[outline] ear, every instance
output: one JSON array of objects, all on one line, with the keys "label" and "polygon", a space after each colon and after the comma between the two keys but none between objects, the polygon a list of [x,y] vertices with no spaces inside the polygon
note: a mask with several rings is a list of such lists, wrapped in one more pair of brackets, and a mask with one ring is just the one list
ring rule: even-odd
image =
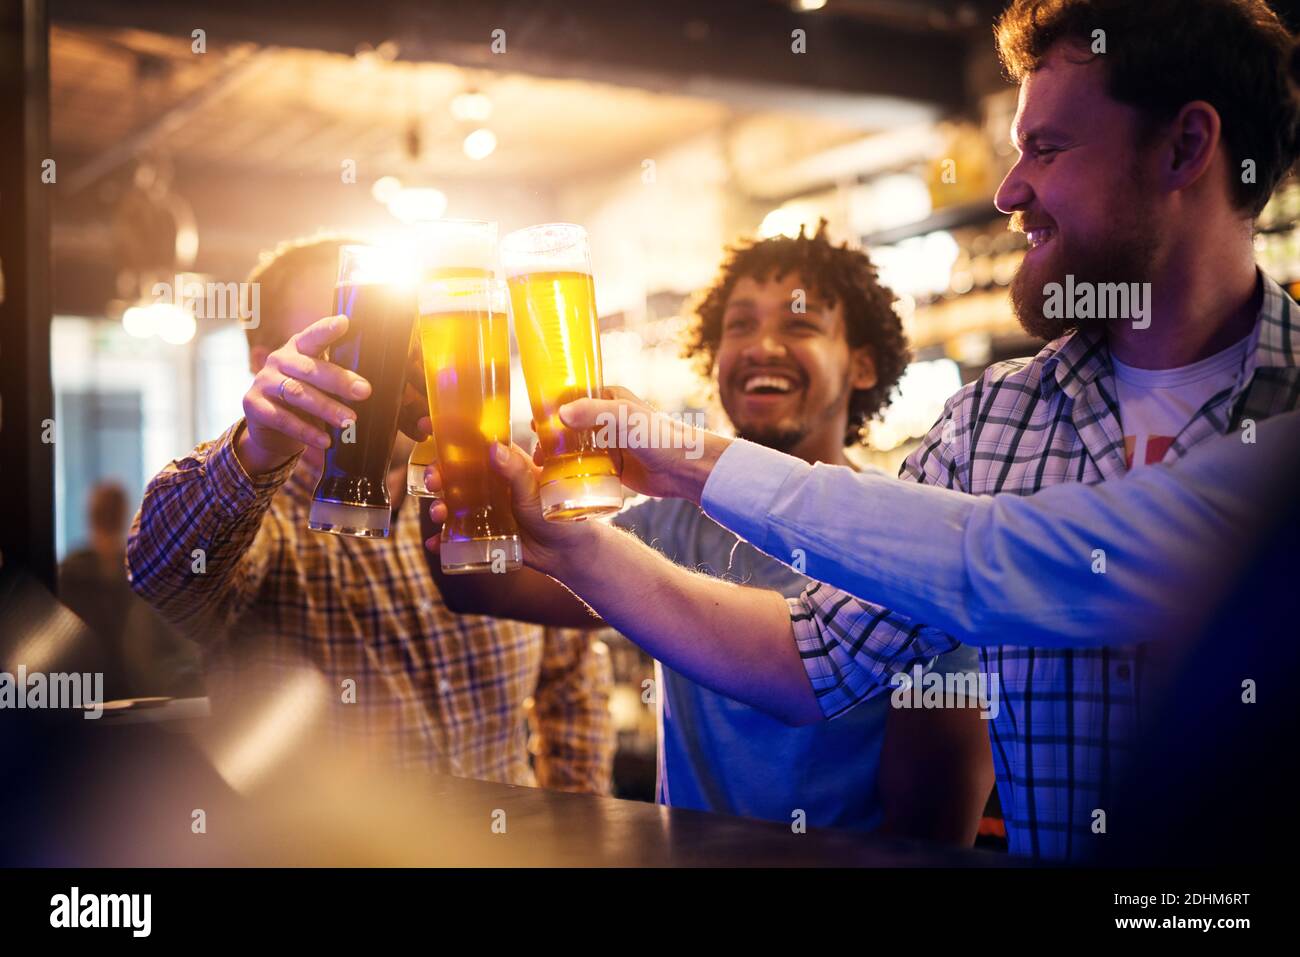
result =
[{"label": "ear", "polygon": [[255,375],[259,372],[266,362],[270,352],[265,345],[255,345],[250,348],[249,359],[250,371]]},{"label": "ear", "polygon": [[1172,192],[1186,189],[1198,181],[1214,160],[1221,137],[1221,121],[1217,110],[1209,103],[1197,100],[1185,104],[1169,125],[1167,136],[1167,150],[1162,157],[1164,168],[1162,172],[1167,188]]},{"label": "ear", "polygon": [[850,350],[850,383],[853,390],[865,390],[873,387],[879,382],[874,359],[868,347],[864,346]]}]

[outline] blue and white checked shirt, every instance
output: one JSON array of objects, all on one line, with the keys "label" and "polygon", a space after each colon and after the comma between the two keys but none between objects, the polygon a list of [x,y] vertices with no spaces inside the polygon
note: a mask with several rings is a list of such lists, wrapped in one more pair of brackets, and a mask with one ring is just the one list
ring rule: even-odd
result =
[{"label": "blue and white checked shirt", "polygon": [[[982,668],[999,676],[1001,704],[989,728],[999,790],[1011,851],[1044,858],[1077,859],[1094,851],[1093,811],[1106,809],[1114,780],[1134,740],[1142,703],[1144,644],[1078,649],[996,645],[980,648]],[[978,495],[1001,493],[1027,495],[1048,486],[1072,482],[1096,483],[1126,474],[1124,442],[1109,349],[1100,334],[1075,333],[1047,345],[1035,358],[997,364],[948,400],[944,414],[902,468],[901,478]],[[805,667],[825,715],[833,717],[889,687],[889,676],[955,647],[956,639],[942,631],[829,586],[815,584],[790,603],[792,625]],[[1164,461],[1175,461],[1207,439],[1300,406],[1300,331],[1296,304],[1274,282],[1262,276],[1263,302],[1235,383],[1209,399],[1177,437]],[[726,490],[711,480],[702,503],[711,515],[745,535],[725,504]],[[823,501],[810,506],[825,517],[863,507],[860,493],[851,501]],[[757,481],[754,458],[743,460],[749,482]]]}]

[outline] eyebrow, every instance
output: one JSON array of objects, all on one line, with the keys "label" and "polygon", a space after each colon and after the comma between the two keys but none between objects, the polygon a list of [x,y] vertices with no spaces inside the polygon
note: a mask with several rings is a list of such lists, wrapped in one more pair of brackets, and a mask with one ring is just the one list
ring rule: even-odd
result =
[{"label": "eyebrow", "polygon": [[1068,134],[1065,130],[1048,125],[1042,125],[1026,130],[1022,127],[1012,126],[1010,140],[1012,145],[1018,147],[1025,145],[1031,145],[1044,139],[1053,140],[1068,139]]},{"label": "eyebrow", "polygon": [[[807,314],[811,314],[814,309],[818,310],[818,314],[831,308],[826,300],[817,296],[810,295],[804,300],[808,310]],[[745,297],[729,300],[723,312],[729,311],[734,308],[746,307],[753,308],[756,304],[752,298]],[[790,308],[793,303],[788,303],[786,309]],[[798,316],[805,313],[797,313]]]}]

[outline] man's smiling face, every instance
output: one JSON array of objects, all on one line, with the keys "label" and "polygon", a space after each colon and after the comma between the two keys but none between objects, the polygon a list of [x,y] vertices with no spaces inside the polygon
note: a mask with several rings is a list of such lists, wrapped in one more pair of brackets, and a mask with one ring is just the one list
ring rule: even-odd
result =
[{"label": "man's smiling face", "polygon": [[1010,289],[1018,318],[1029,333],[1051,340],[1070,330],[1072,321],[1043,317],[1044,287],[1073,274],[1076,283],[1149,282],[1160,248],[1161,199],[1153,184],[1157,149],[1142,139],[1150,124],[1139,110],[1116,101],[1107,93],[1104,55],[1086,60],[1087,52],[1059,43],[1021,85],[1012,139],[1021,156],[998,190],[996,205],[1012,215],[1011,228],[1026,233],[1030,247]]},{"label": "man's smiling face", "polygon": [[[795,273],[762,281],[746,275],[737,280],[724,308],[715,368],[721,402],[739,436],[789,453],[811,433],[843,421],[853,388],[870,388],[876,380],[869,361],[859,354],[857,363],[847,341],[842,301],[831,307]],[[804,311],[795,311],[800,301]]]}]

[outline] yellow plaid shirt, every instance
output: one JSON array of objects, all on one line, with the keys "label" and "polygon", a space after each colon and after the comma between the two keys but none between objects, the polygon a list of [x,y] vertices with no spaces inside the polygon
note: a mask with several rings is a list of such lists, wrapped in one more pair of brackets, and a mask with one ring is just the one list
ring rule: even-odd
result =
[{"label": "yellow plaid shirt", "polygon": [[[355,702],[338,693],[334,726],[388,752],[398,764],[493,781],[609,793],[614,737],[608,707],[611,671],[607,652],[584,631],[541,628],[512,621],[452,613],[444,604],[427,565],[415,499],[402,502],[388,539],[366,540],[309,531],[306,520],[316,480],[294,460],[270,473],[250,479],[232,450],[242,420],[215,441],[202,444],[151,479],[128,538],[127,569],[133,589],[201,645],[214,688],[239,686],[220,677],[248,673],[252,662],[273,667],[309,662],[338,690],[355,681]],[[531,719],[536,775],[528,758]]]}]

